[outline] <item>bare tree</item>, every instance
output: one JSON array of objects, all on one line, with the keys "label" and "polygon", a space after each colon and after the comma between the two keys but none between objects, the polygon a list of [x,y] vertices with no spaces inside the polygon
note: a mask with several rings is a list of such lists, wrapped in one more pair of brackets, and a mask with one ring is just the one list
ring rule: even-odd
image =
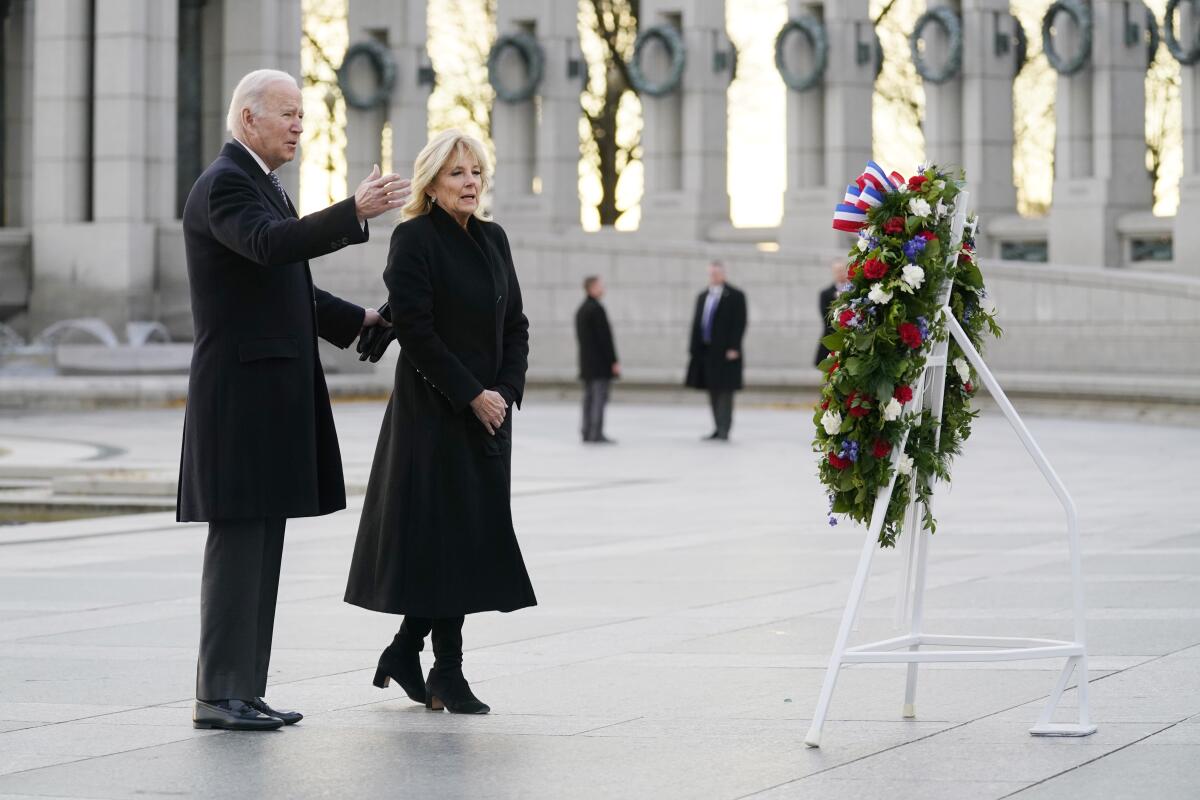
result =
[{"label": "bare tree", "polygon": [[496,36],[497,0],[440,0],[429,4],[428,21],[430,40],[438,39],[440,46],[430,53],[437,77],[437,85],[430,102],[431,125],[435,128],[460,127],[471,129],[490,143],[492,130],[491,109],[495,94],[488,81],[487,58]]},{"label": "bare tree", "polygon": [[599,57],[589,63],[589,79],[581,100],[585,120],[582,153],[587,163],[597,174],[601,188],[601,196],[597,207],[601,226],[613,226],[627,209],[619,208],[617,201],[617,188],[621,173],[627,166],[641,158],[640,133],[620,126],[622,102],[629,103],[636,95],[629,77],[629,64],[637,34],[639,9],[639,0],[580,0],[580,27],[594,33],[600,43]]}]

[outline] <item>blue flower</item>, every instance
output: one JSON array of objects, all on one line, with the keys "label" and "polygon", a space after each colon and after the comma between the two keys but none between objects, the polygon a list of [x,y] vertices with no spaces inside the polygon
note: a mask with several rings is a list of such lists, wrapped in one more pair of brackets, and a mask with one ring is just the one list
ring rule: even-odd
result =
[{"label": "blue flower", "polygon": [[848,459],[852,462],[856,462],[859,454],[859,444],[853,440],[848,439],[843,441],[840,454],[839,452],[840,457]]},{"label": "blue flower", "polygon": [[921,334],[921,338],[924,340],[928,338],[928,332],[929,332],[927,319],[924,316],[920,316],[915,320]]},{"label": "blue flower", "polygon": [[832,516],[831,515],[828,519],[828,524],[832,527],[837,525],[838,523],[836,519]]},{"label": "blue flower", "polygon": [[918,236],[907,241],[903,246],[903,250],[909,261],[915,263],[918,257],[926,248],[927,242],[923,237]]}]

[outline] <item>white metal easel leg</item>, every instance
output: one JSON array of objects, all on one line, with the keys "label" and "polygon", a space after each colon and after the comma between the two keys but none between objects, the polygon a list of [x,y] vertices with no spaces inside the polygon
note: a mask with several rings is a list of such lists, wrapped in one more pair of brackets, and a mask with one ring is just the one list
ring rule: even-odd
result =
[{"label": "white metal easel leg", "polygon": [[[850,633],[856,621],[877,546],[878,537],[886,517],[886,511],[894,489],[896,477],[893,469],[893,476],[885,490],[879,493],[873,507],[871,519],[842,619],[809,731],[804,742],[810,747],[819,747],[821,733],[835,686],[843,661]],[[902,454],[907,438],[907,434],[902,440],[898,449]]]},{"label": "white metal easel leg", "polygon": [[[1045,456],[986,364],[953,314],[947,314],[947,323],[951,334],[977,372],[993,398],[1062,505],[1066,516],[1072,586],[1074,633],[1075,644],[1082,650],[1083,655],[1069,658],[1039,720],[1029,732],[1033,735],[1056,736],[1086,736],[1095,732],[1097,727],[1089,722],[1085,606],[1078,524],[1076,507],[1065,486]],[[1073,672],[1077,674],[1077,689],[1079,704],[1077,723],[1057,724],[1050,721]]]}]

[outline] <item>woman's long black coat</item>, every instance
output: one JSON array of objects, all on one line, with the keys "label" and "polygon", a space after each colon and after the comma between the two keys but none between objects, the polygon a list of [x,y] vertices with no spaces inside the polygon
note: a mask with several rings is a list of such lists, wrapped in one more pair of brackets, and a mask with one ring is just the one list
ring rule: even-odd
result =
[{"label": "woman's long black coat", "polygon": [[385,415],[370,477],[344,600],[374,611],[438,618],[489,610],[510,611],[537,603],[516,539],[510,509],[512,409],[493,438],[470,410],[470,402],[486,387],[500,392],[513,407],[521,403],[527,366],[528,324],[507,238],[500,226],[471,217],[467,231],[436,205],[430,213],[404,222],[394,229],[385,276],[396,337],[401,347],[393,394]]}]

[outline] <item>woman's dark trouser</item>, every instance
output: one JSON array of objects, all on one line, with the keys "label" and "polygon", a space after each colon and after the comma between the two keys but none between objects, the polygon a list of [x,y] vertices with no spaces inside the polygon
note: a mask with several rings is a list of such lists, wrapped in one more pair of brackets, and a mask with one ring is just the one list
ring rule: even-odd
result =
[{"label": "woman's dark trouser", "polygon": [[211,521],[205,549],[201,590],[201,631],[197,672],[196,697],[201,700],[250,699],[265,696],[286,519],[272,519]]},{"label": "woman's dark trouser", "polygon": [[465,618],[461,616],[448,618],[425,618],[406,615],[396,639],[406,639],[411,643],[418,643],[431,633],[432,647],[435,657],[434,669],[441,671],[452,671],[461,669],[462,661],[462,630]]}]

